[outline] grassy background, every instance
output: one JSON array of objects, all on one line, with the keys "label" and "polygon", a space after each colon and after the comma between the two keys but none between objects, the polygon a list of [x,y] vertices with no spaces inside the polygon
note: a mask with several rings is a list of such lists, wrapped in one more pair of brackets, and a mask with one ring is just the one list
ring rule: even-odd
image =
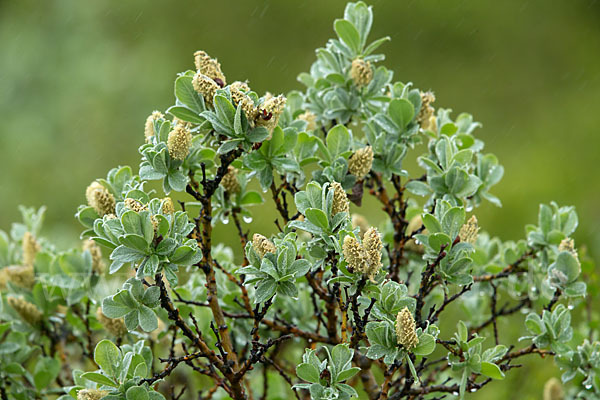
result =
[{"label": "grassy background", "polygon": [[[256,91],[286,92],[300,87],[295,75],[308,69],[314,58],[314,50],[333,35],[332,22],[343,13],[343,1],[302,0],[298,1],[154,1],[0,0],[0,228],[19,218],[16,205],[48,206],[46,233],[64,245],[74,241],[80,229],[73,217],[77,205],[83,202],[85,186],[117,164],[137,166],[145,117],[154,109],[163,110],[173,102],[172,85],[176,73],[192,67],[192,51],[200,48],[219,58],[229,79],[248,80]],[[600,2],[593,0],[551,1],[543,0],[469,1],[403,0],[399,1],[370,1],[376,13],[372,38],[389,35],[394,39],[382,48],[396,78],[436,92],[436,106],[471,112],[485,126],[475,134],[486,142],[486,150],[496,154],[505,167],[505,179],[493,190],[505,203],[501,210],[487,204],[476,211],[483,228],[505,239],[523,237],[523,224],[536,222],[538,203],[553,200],[565,205],[576,205],[581,219],[576,243],[587,245],[596,257],[600,250],[599,163],[600,126]],[[505,398],[526,382],[522,398],[541,398],[541,385],[551,372],[541,368],[527,368],[514,375],[509,384],[494,384],[496,390],[484,391],[487,398]]]}]

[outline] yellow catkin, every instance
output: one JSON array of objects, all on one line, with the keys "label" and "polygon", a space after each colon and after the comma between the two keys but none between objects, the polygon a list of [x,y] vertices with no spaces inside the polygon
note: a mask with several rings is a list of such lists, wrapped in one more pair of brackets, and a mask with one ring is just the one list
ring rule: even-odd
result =
[{"label": "yellow catkin", "polygon": [[228,166],[228,172],[222,177],[221,184],[227,193],[234,194],[239,192],[241,188],[238,180],[237,175],[238,170],[232,166]]},{"label": "yellow catkin", "polygon": [[431,92],[421,92],[421,107],[417,115],[416,120],[419,124],[423,130],[430,130],[434,131],[437,130],[436,122],[434,114],[435,110],[431,105],[435,100],[435,95]]},{"label": "yellow catkin", "polygon": [[254,249],[258,255],[262,258],[267,252],[275,254],[277,250],[275,245],[268,239],[264,236],[257,233],[253,235],[252,244]]},{"label": "yellow catkin", "polygon": [[124,205],[131,210],[138,212],[143,211],[148,209],[148,207],[137,200],[130,198],[126,198],[124,201]]},{"label": "yellow catkin", "polygon": [[87,187],[86,192],[86,198],[89,206],[91,206],[101,217],[108,214],[115,214],[115,199],[113,195],[102,185],[98,182],[94,181]]},{"label": "yellow catkin", "polygon": [[126,335],[128,331],[124,322],[123,318],[110,318],[104,315],[101,308],[99,307],[96,312],[96,316],[99,323],[103,326],[105,330],[111,334],[116,337],[122,337]]},{"label": "yellow catkin", "polygon": [[473,215],[467,222],[467,223],[462,226],[460,230],[459,235],[461,242],[464,242],[472,244],[476,242],[478,235],[479,228],[477,218]]},{"label": "yellow catkin", "polygon": [[373,77],[373,70],[370,62],[364,60],[360,58],[357,58],[352,61],[350,75],[352,79],[356,86],[360,88],[368,85],[372,81]]},{"label": "yellow catkin", "polygon": [[230,91],[232,98],[233,104],[235,107],[240,106],[250,124],[254,124],[254,120],[257,118],[258,111],[254,104],[253,100],[241,90],[238,88],[230,86]]},{"label": "yellow catkin", "polygon": [[364,272],[366,263],[366,256],[365,252],[363,248],[357,239],[349,235],[344,238],[344,241],[342,247],[342,251],[344,258],[348,265],[348,270],[351,272]]},{"label": "yellow catkin", "polygon": [[37,254],[41,249],[40,245],[36,240],[34,236],[29,232],[25,232],[25,233],[22,239],[23,264],[29,266],[33,266],[34,261]]},{"label": "yellow catkin", "polygon": [[169,133],[167,143],[169,154],[171,158],[182,161],[186,158],[190,151],[192,136],[187,126],[181,124],[177,124]]},{"label": "yellow catkin", "polygon": [[356,150],[353,155],[349,158],[348,165],[348,171],[352,174],[356,176],[358,180],[362,180],[370,172],[372,165],[374,156],[371,145],[366,147]]},{"label": "yellow catkin", "polygon": [[198,93],[202,95],[205,101],[212,106],[214,97],[216,90],[220,88],[218,84],[213,80],[205,75],[198,73],[193,77],[192,83],[194,88]]},{"label": "yellow catkin", "polygon": [[368,229],[363,238],[363,243],[362,243],[366,253],[367,268],[365,272],[371,281],[374,282],[374,278],[377,274],[382,266],[381,258],[383,246],[380,235],[376,228],[372,227]]},{"label": "yellow catkin", "polygon": [[570,238],[564,238],[560,243],[558,247],[558,252],[566,251],[572,254],[579,263],[579,258],[577,252],[575,248],[574,240]]},{"label": "yellow catkin", "polygon": [[402,345],[405,349],[409,350],[417,346],[419,342],[416,331],[415,322],[414,318],[412,314],[406,306],[398,314],[396,320],[395,328],[397,337],[398,344]]},{"label": "yellow catkin", "polygon": [[332,209],[332,216],[336,215],[340,212],[344,212],[349,213],[349,202],[346,193],[342,187],[338,182],[332,182],[331,187],[334,191]]},{"label": "yellow catkin", "polygon": [[246,93],[250,91],[250,88],[247,82],[237,81],[235,81],[229,85],[231,91],[232,90],[238,90],[242,91]]},{"label": "yellow catkin", "polygon": [[175,211],[174,205],[172,199],[169,197],[167,197],[163,199],[162,204],[162,213],[165,214],[173,214]]},{"label": "yellow catkin", "polygon": [[263,126],[268,130],[270,134],[268,139],[270,139],[272,133],[275,127],[277,126],[279,118],[283,111],[287,100],[284,96],[280,95],[274,98],[272,95],[266,95],[263,103],[259,106],[256,121],[256,125]]},{"label": "yellow catkin", "polygon": [[[423,224],[422,220],[422,216],[419,214],[411,218],[406,229],[406,236],[409,237],[414,233],[421,228]],[[414,238],[412,238],[405,243],[405,249],[415,252],[420,253],[424,252],[424,246],[421,244],[417,244]],[[420,232],[424,234],[428,232],[424,230]]]},{"label": "yellow catkin", "polygon": [[104,390],[92,389],[83,389],[78,391],[77,396],[77,400],[100,400],[104,397],[108,395],[108,392]]},{"label": "yellow catkin", "polygon": [[217,59],[211,58],[206,52],[199,50],[194,53],[194,59],[196,68],[199,72],[215,81],[220,87],[224,87],[226,84],[226,79],[223,73],[222,74],[221,66]]},{"label": "yellow catkin", "polygon": [[83,250],[89,252],[91,256],[92,260],[92,272],[98,275],[100,275],[104,272],[105,268],[105,263],[102,257],[102,252],[100,247],[94,240],[88,239],[83,241]]},{"label": "yellow catkin", "polygon": [[564,393],[561,382],[556,378],[552,377],[545,383],[543,393],[543,400],[563,400],[565,396]]},{"label": "yellow catkin", "polygon": [[307,122],[306,129],[307,131],[311,131],[317,129],[317,115],[310,111],[307,111],[297,116],[299,117],[296,117],[300,120],[306,121]]},{"label": "yellow catkin", "polygon": [[351,215],[351,219],[352,225],[355,229],[357,226],[360,230],[359,232],[359,236],[361,239],[365,236],[364,235],[369,228],[369,224],[367,220],[364,216],[355,213]]},{"label": "yellow catkin", "polygon": [[8,282],[14,285],[26,289],[30,289],[34,287],[35,281],[34,268],[30,265],[25,265],[21,266],[10,266],[0,269],[0,289],[5,289]]},{"label": "yellow catkin", "polygon": [[144,134],[145,133],[146,142],[150,142],[151,139],[154,135],[154,123],[159,119],[164,118],[164,116],[161,112],[157,111],[153,111],[151,115],[147,117],[145,124]]},{"label": "yellow catkin", "polygon": [[32,325],[36,325],[42,320],[43,314],[36,305],[27,301],[22,298],[12,297],[14,296],[8,296],[7,299],[8,304],[20,315],[22,319]]}]

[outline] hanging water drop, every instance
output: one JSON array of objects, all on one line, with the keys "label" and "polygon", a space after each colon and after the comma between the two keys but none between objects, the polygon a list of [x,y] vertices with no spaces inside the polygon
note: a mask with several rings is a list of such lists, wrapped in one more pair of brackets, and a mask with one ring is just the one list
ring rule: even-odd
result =
[{"label": "hanging water drop", "polygon": [[253,221],[252,217],[248,216],[244,216],[243,219],[244,222],[247,223],[251,223]]}]

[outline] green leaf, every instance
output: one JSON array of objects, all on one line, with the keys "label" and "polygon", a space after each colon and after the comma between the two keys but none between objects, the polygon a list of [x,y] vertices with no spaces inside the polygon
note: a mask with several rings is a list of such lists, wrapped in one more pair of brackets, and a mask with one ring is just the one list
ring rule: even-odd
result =
[{"label": "green leaf", "polygon": [[175,86],[174,90],[176,98],[187,107],[191,110],[199,114],[205,110],[204,102],[202,97],[198,94],[194,88],[192,83],[193,77],[186,75],[182,75],[175,80]]},{"label": "green leaf", "polygon": [[431,234],[435,233],[442,232],[442,228],[440,224],[436,218],[431,214],[424,214],[422,217],[423,223],[425,227],[428,231]]},{"label": "green leaf", "polygon": [[158,328],[158,323],[157,318],[153,310],[148,307],[144,305],[141,305],[138,315],[139,324],[145,332],[149,332],[153,331]]},{"label": "green leaf", "polygon": [[410,123],[413,118],[415,113],[414,106],[407,100],[402,98],[400,99],[395,99],[390,102],[388,108],[388,112],[392,120],[402,129],[403,129]]},{"label": "green leaf", "polygon": [[186,107],[180,106],[173,106],[166,111],[171,114],[177,118],[183,121],[199,124],[203,123],[205,120],[194,111]]},{"label": "green leaf", "polygon": [[129,400],[149,400],[148,392],[146,391],[148,390],[143,387],[139,386],[133,386],[128,389],[126,393],[126,399]]},{"label": "green leaf", "polygon": [[334,22],[334,27],[335,31],[340,39],[357,55],[360,51],[360,38],[359,34],[357,30],[351,22],[339,19]]},{"label": "green leaf", "polygon": [[305,210],[305,215],[308,220],[315,225],[326,231],[329,229],[329,223],[328,219],[326,215],[322,210],[315,208],[309,208]]},{"label": "green leaf", "polygon": [[423,356],[431,354],[435,349],[436,344],[435,339],[432,335],[428,334],[423,334],[419,336],[419,342],[415,348],[411,350],[415,355],[419,355]]},{"label": "green leaf", "polygon": [[100,383],[98,384],[105,385],[114,387],[118,387],[118,384],[116,383],[111,379],[106,376],[99,373],[93,372],[86,372],[81,375],[81,377],[93,382]]},{"label": "green leaf", "polygon": [[248,205],[259,204],[263,203],[263,201],[262,197],[258,192],[254,191],[249,191],[245,193],[244,194],[240,200],[240,205]]},{"label": "green leaf", "polygon": [[337,378],[337,382],[342,382],[347,380],[351,378],[362,369],[357,367],[353,367],[351,368],[343,371],[338,374]]},{"label": "green leaf", "polygon": [[118,372],[117,368],[121,361],[121,355],[120,351],[115,344],[110,341],[111,340],[104,339],[97,344],[94,353],[94,360],[102,369],[105,372],[111,377],[115,377]]},{"label": "green leaf", "polygon": [[424,182],[414,180],[409,182],[404,187],[410,192],[416,195],[423,196],[427,196],[431,194],[432,192],[431,188]]},{"label": "green leaf", "polygon": [[257,286],[255,294],[256,298],[255,299],[255,304],[263,303],[269,299],[275,294],[277,287],[276,281],[273,279],[265,279]]},{"label": "green leaf", "polygon": [[487,362],[482,362],[481,365],[481,374],[482,374],[489,377],[493,379],[500,380],[504,379],[505,375],[504,374],[500,369],[499,366],[493,363]]},{"label": "green leaf", "polygon": [[333,160],[340,155],[350,149],[350,135],[346,127],[342,125],[337,125],[327,132],[326,140],[327,148],[331,155]]},{"label": "green leaf", "polygon": [[53,358],[49,357],[40,358],[35,367],[34,374],[34,383],[37,389],[40,390],[47,387],[51,382],[55,380],[58,375],[60,371],[61,365],[59,361]]},{"label": "green leaf", "polygon": [[558,256],[555,262],[549,266],[549,271],[556,269],[566,276],[567,282],[572,282],[577,279],[581,271],[581,267],[579,263],[571,253],[567,251],[562,251]]},{"label": "green leaf", "polygon": [[315,383],[319,382],[320,375],[318,369],[314,366],[310,364],[306,363],[301,363],[303,364],[298,365],[296,369],[296,373],[299,378],[308,382]]}]

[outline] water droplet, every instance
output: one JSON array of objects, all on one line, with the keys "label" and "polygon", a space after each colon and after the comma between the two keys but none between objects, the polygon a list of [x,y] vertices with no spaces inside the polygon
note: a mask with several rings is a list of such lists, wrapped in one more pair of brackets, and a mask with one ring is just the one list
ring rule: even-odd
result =
[{"label": "water droplet", "polygon": [[476,388],[472,388],[471,387],[470,392],[475,392],[478,390]]},{"label": "water droplet", "polygon": [[574,308],[574,307],[571,303],[569,306],[568,304],[568,309],[571,310],[575,309]]},{"label": "water droplet", "polygon": [[584,386],[586,387],[584,388],[588,390],[592,388],[592,384],[587,384]]},{"label": "water droplet", "polygon": [[452,393],[453,396],[458,396],[459,394],[459,393],[455,391],[455,392]]},{"label": "water droplet", "polygon": [[251,223],[253,221],[252,217],[248,216],[244,216],[243,219],[244,222],[247,223]]},{"label": "water droplet", "polygon": [[223,218],[222,220],[223,224],[227,225],[229,223],[229,219],[227,218]]},{"label": "water droplet", "polygon": [[466,212],[471,212],[473,210],[473,206],[471,205],[467,205],[466,210]]}]

